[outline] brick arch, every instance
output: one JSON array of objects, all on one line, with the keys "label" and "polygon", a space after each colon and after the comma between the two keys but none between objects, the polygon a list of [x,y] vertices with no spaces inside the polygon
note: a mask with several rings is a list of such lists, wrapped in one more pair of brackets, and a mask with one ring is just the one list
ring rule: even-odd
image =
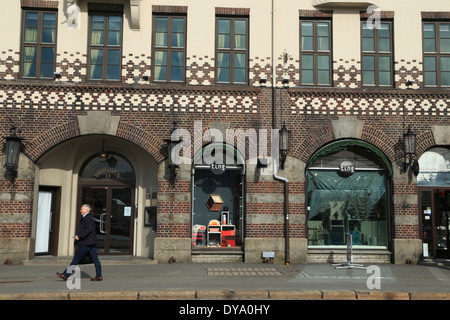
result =
[{"label": "brick arch", "polygon": [[152,156],[155,160],[158,163],[162,162],[167,156],[167,150],[165,150],[163,141],[158,139],[148,132],[140,128],[126,122],[120,121],[117,130],[116,136],[122,138],[126,140],[134,143],[139,146]]},{"label": "brick arch", "polygon": [[429,149],[437,146],[434,135],[432,131],[433,130],[429,130],[424,132],[417,135],[416,140],[416,159],[418,159]]},{"label": "brick arch", "polygon": [[[41,134],[29,143],[27,145],[25,152],[32,161],[36,161],[45,153],[57,145],[68,140],[81,136],[78,121],[76,120],[52,128]],[[134,143],[139,146],[151,155],[157,163],[163,161],[166,156],[161,150],[163,146],[162,142],[149,133],[142,129],[127,123],[121,121],[118,126],[115,136],[119,137]]]},{"label": "brick arch", "polygon": [[398,160],[399,155],[400,156],[398,140],[394,140],[388,135],[384,132],[380,130],[369,125],[364,125],[362,131],[360,139],[369,143],[376,147],[387,156],[389,160],[393,163]]},{"label": "brick arch", "polygon": [[[348,137],[352,139],[358,139],[369,143],[380,150],[388,158],[391,163],[394,163],[401,154],[398,149],[399,149],[398,141],[394,140],[384,132],[369,125],[364,125],[360,137]],[[292,155],[306,163],[307,163],[310,157],[320,148],[326,144],[336,139],[332,126],[323,126],[313,131],[306,137],[304,139],[302,143],[296,147]]]},{"label": "brick arch", "polygon": [[327,143],[333,141],[335,137],[334,136],[333,129],[331,125],[327,126],[321,127],[311,132],[308,136],[304,137],[302,143],[297,146],[294,150],[292,156],[296,157],[306,163],[311,156],[321,147]]},{"label": "brick arch", "polygon": [[78,121],[74,120],[52,128],[41,134],[27,144],[25,152],[31,160],[35,162],[46,152],[55,146],[63,142],[71,139],[80,135]]}]

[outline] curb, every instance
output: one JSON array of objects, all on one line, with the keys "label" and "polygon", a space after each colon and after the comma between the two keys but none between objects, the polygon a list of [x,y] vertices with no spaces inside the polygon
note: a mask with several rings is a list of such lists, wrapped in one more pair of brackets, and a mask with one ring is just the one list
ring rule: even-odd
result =
[{"label": "curb", "polygon": [[23,293],[0,293],[0,300],[450,300],[450,293],[434,292],[394,292],[372,291],[332,290],[288,291],[274,291],[228,290],[146,290],[142,291],[78,291],[41,293],[37,292]]}]

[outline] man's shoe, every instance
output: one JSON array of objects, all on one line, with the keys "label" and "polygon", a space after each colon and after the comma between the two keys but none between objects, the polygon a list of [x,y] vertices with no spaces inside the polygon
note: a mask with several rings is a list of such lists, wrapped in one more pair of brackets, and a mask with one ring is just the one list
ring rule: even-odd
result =
[{"label": "man's shoe", "polygon": [[57,272],[57,274],[56,272],[57,276],[66,281],[68,278],[68,277],[61,273]]},{"label": "man's shoe", "polygon": [[104,279],[101,277],[95,277],[90,279],[92,280],[90,281],[101,281]]}]

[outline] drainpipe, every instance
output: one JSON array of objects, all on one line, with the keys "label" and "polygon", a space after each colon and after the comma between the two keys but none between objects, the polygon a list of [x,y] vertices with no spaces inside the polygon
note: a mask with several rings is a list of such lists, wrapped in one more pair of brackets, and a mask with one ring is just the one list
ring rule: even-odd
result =
[{"label": "drainpipe", "polygon": [[273,176],[276,180],[284,182],[284,211],[285,233],[285,263],[286,265],[290,265],[290,250],[289,229],[289,220],[288,199],[289,195],[288,186],[288,179],[277,175],[278,171],[277,160],[279,160],[275,157],[273,157]]},{"label": "drainpipe", "polygon": [[[272,155],[273,163],[273,175],[274,179],[280,181],[284,182],[284,209],[285,231],[285,264],[288,265],[290,264],[290,249],[289,232],[289,228],[288,193],[288,179],[281,177],[277,175],[278,169],[277,162],[278,158]],[[276,130],[277,126],[276,101],[276,91],[275,87],[276,81],[276,70],[274,54],[275,54],[275,36],[274,32],[275,14],[275,0],[272,0],[271,3],[272,16],[271,17],[271,50],[272,78],[271,84],[272,86],[272,128]],[[272,142],[273,145],[273,139]]]},{"label": "drainpipe", "polygon": [[275,15],[274,2],[276,0],[272,0],[272,13],[271,20],[272,18],[271,25],[271,54],[272,76],[271,82],[272,100],[272,129],[276,129],[277,120],[276,107],[276,97],[275,93],[276,73],[275,60],[274,56],[275,52],[274,43],[275,39],[274,30]]}]

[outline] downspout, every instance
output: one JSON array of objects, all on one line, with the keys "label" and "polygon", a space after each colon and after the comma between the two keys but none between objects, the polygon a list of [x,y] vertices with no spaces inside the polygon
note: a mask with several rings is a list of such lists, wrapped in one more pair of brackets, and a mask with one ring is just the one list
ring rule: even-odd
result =
[{"label": "downspout", "polygon": [[[280,181],[284,182],[284,208],[285,242],[285,264],[288,265],[290,264],[290,251],[289,228],[289,222],[288,199],[289,195],[288,190],[288,179],[277,175],[278,169],[277,162],[278,158],[272,155],[273,163],[273,175],[274,179]],[[272,86],[272,127],[274,130],[277,129],[276,99],[276,91],[275,87],[276,81],[276,71],[274,55],[275,55],[275,37],[274,32],[275,14],[275,10],[274,6],[275,0],[272,0],[271,5],[272,5],[271,40],[271,50],[272,78],[271,84]],[[272,140],[272,144],[274,143]]]},{"label": "downspout", "polygon": [[285,237],[285,263],[286,265],[290,265],[290,250],[289,229],[289,220],[288,199],[289,195],[288,186],[288,179],[277,175],[278,170],[277,161],[278,159],[275,157],[273,157],[273,176],[276,180],[284,182],[284,215]]},{"label": "downspout", "polygon": [[274,43],[275,39],[273,38],[275,37],[274,32],[274,23],[275,19],[274,2],[276,0],[272,0],[272,15],[271,20],[272,18],[271,25],[271,54],[272,76],[271,83],[272,89],[271,87],[272,93],[272,129],[276,129],[277,120],[276,109],[276,97],[275,93],[276,73],[275,61],[274,56],[275,52]]}]

